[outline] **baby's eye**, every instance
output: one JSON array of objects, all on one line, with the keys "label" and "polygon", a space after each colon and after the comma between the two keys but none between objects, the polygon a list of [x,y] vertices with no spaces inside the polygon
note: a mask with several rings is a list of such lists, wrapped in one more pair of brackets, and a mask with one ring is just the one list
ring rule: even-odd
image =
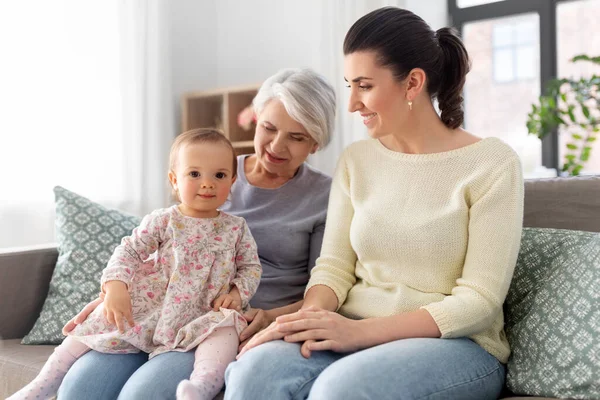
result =
[{"label": "baby's eye", "polygon": [[215,177],[218,179],[223,179],[227,176],[226,173],[222,172],[217,172],[219,173],[216,173]]},{"label": "baby's eye", "polygon": [[200,177],[200,173],[197,171],[192,171],[188,174],[193,178],[197,178]]}]

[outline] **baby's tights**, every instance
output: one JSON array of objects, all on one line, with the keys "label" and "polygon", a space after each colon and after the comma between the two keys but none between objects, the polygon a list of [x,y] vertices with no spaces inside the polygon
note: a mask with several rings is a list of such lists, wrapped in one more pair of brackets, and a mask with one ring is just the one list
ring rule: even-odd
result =
[{"label": "baby's tights", "polygon": [[8,398],[7,400],[38,400],[49,399],[55,396],[62,381],[69,369],[75,362],[79,358],[91,349],[71,337],[67,337],[62,344],[57,347],[49,358],[36,378],[23,388]]},{"label": "baby's tights", "polygon": [[235,360],[239,343],[238,335],[234,327],[225,327],[217,329],[198,346],[195,352],[195,358],[193,371],[189,380],[185,380],[179,383],[177,390],[177,400],[212,400],[220,391],[224,383],[224,373],[229,363]]}]

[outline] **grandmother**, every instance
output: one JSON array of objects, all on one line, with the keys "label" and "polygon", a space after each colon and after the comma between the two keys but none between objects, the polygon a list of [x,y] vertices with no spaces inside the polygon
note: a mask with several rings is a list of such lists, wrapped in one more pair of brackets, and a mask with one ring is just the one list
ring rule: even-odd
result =
[{"label": "grandmother", "polygon": [[[255,154],[238,156],[237,180],[233,186],[230,201],[223,206],[223,211],[245,218],[256,241],[263,272],[258,291],[250,303],[252,307],[244,316],[250,324],[240,337],[240,349],[255,334],[271,324],[276,317],[298,311],[302,305],[303,294],[311,271],[320,252],[324,232],[331,178],[306,163],[308,156],[323,148],[329,143],[334,127],[336,100],[333,88],[322,76],[309,69],[285,69],[266,79],[252,103],[257,119],[254,141]],[[90,351],[76,362],[66,376],[58,392],[58,399],[155,399],[174,398],[177,384],[192,373],[195,352],[172,352],[161,354],[148,361],[148,353],[139,353],[136,357]],[[103,299],[97,299],[84,308],[80,314],[65,326],[64,331],[70,331],[77,323],[81,323]]]}]

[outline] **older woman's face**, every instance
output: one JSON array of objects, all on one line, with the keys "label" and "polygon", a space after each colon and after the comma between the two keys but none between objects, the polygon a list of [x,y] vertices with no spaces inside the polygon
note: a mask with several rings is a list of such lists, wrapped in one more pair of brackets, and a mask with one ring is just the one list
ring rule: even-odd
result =
[{"label": "older woman's face", "polygon": [[268,102],[258,117],[254,143],[257,158],[263,167],[270,173],[280,175],[293,175],[303,162],[307,159],[308,155],[315,152],[318,146],[302,125],[290,117],[282,103],[274,99]]}]

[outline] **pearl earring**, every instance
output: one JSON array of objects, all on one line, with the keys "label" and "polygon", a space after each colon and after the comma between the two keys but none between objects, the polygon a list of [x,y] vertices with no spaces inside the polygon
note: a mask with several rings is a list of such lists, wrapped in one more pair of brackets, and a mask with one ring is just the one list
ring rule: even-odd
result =
[{"label": "pearl earring", "polygon": [[412,106],[413,102],[412,101],[408,101],[409,110],[412,110]]}]

